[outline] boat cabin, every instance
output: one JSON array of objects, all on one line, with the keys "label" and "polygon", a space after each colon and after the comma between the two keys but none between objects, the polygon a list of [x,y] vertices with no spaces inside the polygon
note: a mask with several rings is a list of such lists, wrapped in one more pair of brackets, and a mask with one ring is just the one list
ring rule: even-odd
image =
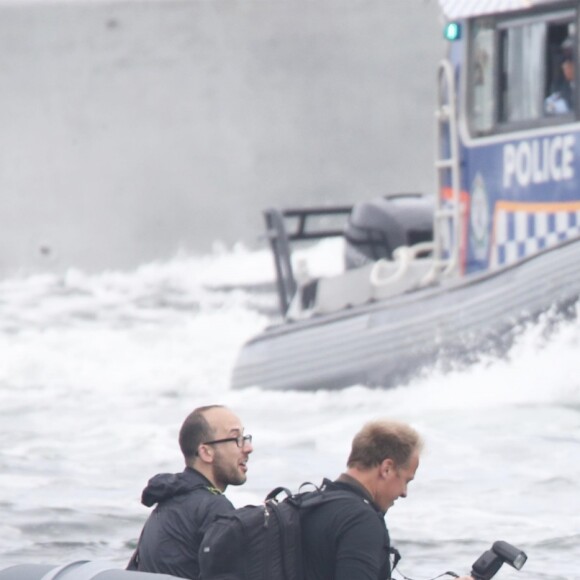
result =
[{"label": "boat cabin", "polygon": [[504,0],[495,2],[440,0],[447,21],[450,53],[440,67],[440,122],[445,125],[445,108],[450,112],[448,123],[439,130],[438,161],[440,207],[455,208],[452,247],[457,253],[459,273],[469,273],[496,268],[515,262],[576,236],[580,231],[580,193],[577,177],[580,173],[578,102],[575,73],[578,50],[578,2],[555,2],[551,0]]},{"label": "boat cabin", "polygon": [[[435,195],[397,194],[347,207],[266,211],[267,228],[275,258],[281,309],[287,319],[307,318],[433,286],[500,270],[580,235],[580,154],[579,93],[575,79],[577,63],[579,2],[544,0],[440,0],[449,52],[437,71],[436,150],[435,168],[436,186]],[[289,247],[296,241],[317,239],[331,235],[345,236],[345,274],[322,279],[311,280],[302,265],[297,276]],[[347,218],[342,228],[308,228],[308,224],[328,215]],[[288,230],[288,218],[296,224],[294,231]]]}]

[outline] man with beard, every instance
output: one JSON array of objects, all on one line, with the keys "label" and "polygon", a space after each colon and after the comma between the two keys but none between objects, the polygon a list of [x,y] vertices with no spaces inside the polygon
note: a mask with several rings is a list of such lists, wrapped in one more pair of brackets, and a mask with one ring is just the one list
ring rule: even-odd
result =
[{"label": "man with beard", "polygon": [[199,576],[198,549],[203,535],[216,516],[234,511],[234,507],[223,494],[228,485],[242,485],[246,480],[248,455],[253,451],[251,435],[244,435],[244,429],[239,418],[227,408],[219,405],[196,408],[185,420],[179,433],[179,444],[184,457],[186,466],[183,472],[175,474],[159,474],[150,479],[142,495],[142,503],[149,507],[157,504],[144,526],[136,549],[126,569],[165,574],[197,580]]}]

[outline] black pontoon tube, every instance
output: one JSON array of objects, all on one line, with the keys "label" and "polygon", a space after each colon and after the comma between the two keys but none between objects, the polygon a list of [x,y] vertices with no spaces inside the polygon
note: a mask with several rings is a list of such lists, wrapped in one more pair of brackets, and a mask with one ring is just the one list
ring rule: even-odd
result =
[{"label": "black pontoon tube", "polygon": [[0,580],[176,580],[178,577],[162,574],[155,574],[143,572],[128,571],[123,569],[116,568],[110,563],[99,561],[89,561],[83,560],[69,563],[59,566],[39,564],[29,564],[15,565],[0,571]]}]

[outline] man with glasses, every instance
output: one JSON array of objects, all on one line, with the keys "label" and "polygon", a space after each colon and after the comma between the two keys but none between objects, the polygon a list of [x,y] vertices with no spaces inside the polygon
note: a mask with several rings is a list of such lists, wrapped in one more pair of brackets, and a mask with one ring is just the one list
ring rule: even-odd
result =
[{"label": "man with glasses", "polygon": [[230,501],[223,495],[228,485],[242,485],[246,480],[248,458],[253,449],[251,435],[245,435],[241,421],[231,410],[219,405],[196,408],[185,420],[179,433],[179,444],[184,457],[186,466],[183,472],[175,474],[158,474],[150,480],[142,495],[142,503],[149,507],[157,505],[145,524],[136,549],[127,569],[166,574],[197,580],[199,576],[198,551],[201,540],[209,524],[219,515],[231,512],[234,508]]}]

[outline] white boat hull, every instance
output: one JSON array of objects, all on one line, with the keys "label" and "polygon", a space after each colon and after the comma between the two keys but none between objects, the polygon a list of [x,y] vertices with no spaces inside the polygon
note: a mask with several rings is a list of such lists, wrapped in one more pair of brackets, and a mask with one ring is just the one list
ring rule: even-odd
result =
[{"label": "white boat hull", "polygon": [[580,293],[580,237],[554,248],[544,251],[519,263],[488,273],[443,283],[438,286],[412,292],[390,299],[348,309],[335,313],[270,327],[244,345],[234,367],[231,384],[234,389],[256,386],[267,389],[296,389],[341,388],[356,384],[391,386],[442,356],[457,358],[484,350],[488,346],[503,340],[516,325],[555,306],[567,305],[576,300]]}]

